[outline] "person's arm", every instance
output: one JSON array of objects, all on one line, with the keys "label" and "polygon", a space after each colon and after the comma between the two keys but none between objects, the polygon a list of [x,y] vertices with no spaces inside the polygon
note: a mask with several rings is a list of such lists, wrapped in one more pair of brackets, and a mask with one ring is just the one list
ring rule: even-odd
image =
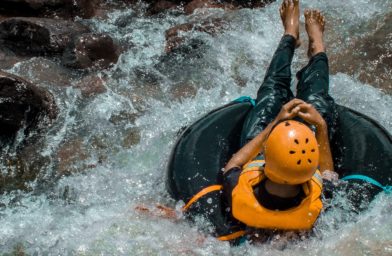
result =
[{"label": "person's arm", "polygon": [[338,174],[334,170],[332,155],[329,142],[327,125],[325,121],[317,110],[310,104],[304,102],[299,105],[300,109],[298,116],[310,124],[316,126],[316,137],[319,147],[320,156],[319,157],[319,168],[324,178],[330,179],[338,179]]},{"label": "person's arm", "polygon": [[224,173],[231,169],[235,167],[241,167],[252,159],[254,159],[258,154],[262,152],[263,148],[264,142],[268,134],[270,133],[271,129],[276,122],[275,119],[273,122],[268,125],[265,129],[254,138],[250,141],[236,153],[235,153],[226,165],[224,169]]},{"label": "person's arm", "polygon": [[303,103],[303,101],[298,99],[294,99],[284,105],[279,113],[275,119],[259,134],[249,142],[236,153],[233,156],[226,165],[224,169],[224,173],[234,167],[241,167],[248,162],[256,157],[256,156],[263,151],[264,143],[274,125],[284,120],[290,119],[296,116],[300,109],[298,105]]},{"label": "person's arm", "polygon": [[323,172],[327,170],[332,171],[334,171],[334,168],[332,156],[329,142],[327,125],[325,121],[324,120],[318,125],[316,125],[316,138],[318,142],[319,146],[320,157],[319,161],[320,171]]}]

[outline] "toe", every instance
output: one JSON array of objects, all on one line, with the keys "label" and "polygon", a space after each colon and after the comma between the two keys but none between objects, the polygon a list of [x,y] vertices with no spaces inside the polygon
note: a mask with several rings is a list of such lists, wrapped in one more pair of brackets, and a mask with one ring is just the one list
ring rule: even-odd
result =
[{"label": "toe", "polygon": [[310,10],[306,9],[304,13],[304,17],[307,19],[308,19],[310,14]]}]

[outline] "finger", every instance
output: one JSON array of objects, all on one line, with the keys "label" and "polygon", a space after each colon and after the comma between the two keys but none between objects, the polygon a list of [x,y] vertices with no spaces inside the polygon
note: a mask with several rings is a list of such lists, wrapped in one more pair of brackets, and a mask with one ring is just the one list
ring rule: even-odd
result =
[{"label": "finger", "polygon": [[296,107],[297,108],[295,108],[290,112],[287,114],[286,118],[287,119],[285,120],[292,119],[297,116],[300,110],[300,109]]},{"label": "finger", "polygon": [[300,104],[305,103],[305,102],[299,99],[294,99],[290,101],[284,105],[285,108],[289,111],[290,111],[296,106]]},{"label": "finger", "polygon": [[295,106],[297,107],[294,107],[290,113],[289,112],[290,117],[293,117],[297,115],[300,111],[300,107],[299,106]]},{"label": "finger", "polygon": [[310,116],[308,113],[305,113],[301,111],[300,110],[297,114],[297,116],[303,119],[303,120],[308,121]]},{"label": "finger", "polygon": [[299,104],[298,107],[300,107],[301,110],[299,111],[306,113],[310,111],[313,107],[312,105],[304,102],[304,103]]}]

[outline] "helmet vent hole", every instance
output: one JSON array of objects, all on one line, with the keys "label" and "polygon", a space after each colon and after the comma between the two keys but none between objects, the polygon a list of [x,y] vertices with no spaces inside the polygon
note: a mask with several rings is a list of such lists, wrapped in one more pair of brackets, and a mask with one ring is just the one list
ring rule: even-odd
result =
[{"label": "helmet vent hole", "polygon": [[308,137],[307,139],[306,137],[305,143],[307,144],[309,141]]},{"label": "helmet vent hole", "polygon": [[292,150],[288,152],[291,154],[295,154],[297,152]]},{"label": "helmet vent hole", "polygon": [[315,149],[311,149],[311,152],[315,152]]},{"label": "helmet vent hole", "polygon": [[313,163],[312,162],[309,158],[308,161],[309,163]]},{"label": "helmet vent hole", "polygon": [[301,160],[298,160],[297,163],[297,165],[300,165],[301,164]]},{"label": "helmet vent hole", "polygon": [[302,154],[305,154],[307,152],[304,150],[302,150]]},{"label": "helmet vent hole", "polygon": [[299,144],[299,141],[296,139],[293,141],[297,144]]},{"label": "helmet vent hole", "polygon": [[289,122],[285,122],[285,126],[289,126],[291,124]]}]

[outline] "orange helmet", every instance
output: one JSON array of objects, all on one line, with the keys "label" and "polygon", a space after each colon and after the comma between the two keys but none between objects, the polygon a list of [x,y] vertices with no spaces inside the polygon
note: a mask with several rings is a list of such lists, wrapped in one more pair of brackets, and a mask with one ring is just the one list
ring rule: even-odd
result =
[{"label": "orange helmet", "polygon": [[273,129],[266,141],[264,150],[265,162],[265,175],[274,182],[282,184],[301,184],[311,179],[317,169],[319,160],[319,155],[318,144],[314,134],[309,127],[297,121],[289,120],[280,123]]}]

